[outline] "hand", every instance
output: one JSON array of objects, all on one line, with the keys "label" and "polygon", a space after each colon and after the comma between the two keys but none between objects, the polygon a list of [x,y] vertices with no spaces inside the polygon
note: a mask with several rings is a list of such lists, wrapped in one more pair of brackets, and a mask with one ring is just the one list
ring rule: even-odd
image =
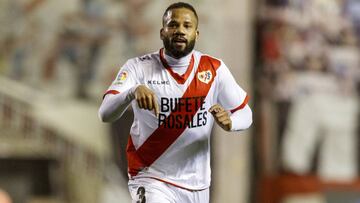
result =
[{"label": "hand", "polygon": [[139,108],[147,110],[154,110],[156,116],[158,117],[159,113],[159,107],[157,102],[157,98],[153,91],[143,85],[139,85],[135,90],[135,93],[134,93],[136,101],[137,101]]},{"label": "hand", "polygon": [[214,104],[209,110],[209,111],[213,116],[218,125],[226,131],[230,131],[232,127],[232,121],[231,121],[229,113],[226,111],[224,109],[221,105],[217,104]]}]

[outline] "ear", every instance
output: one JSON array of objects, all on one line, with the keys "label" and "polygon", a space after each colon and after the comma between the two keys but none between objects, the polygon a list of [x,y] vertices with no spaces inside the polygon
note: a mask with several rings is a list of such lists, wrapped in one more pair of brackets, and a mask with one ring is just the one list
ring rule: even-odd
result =
[{"label": "ear", "polygon": [[160,31],[160,39],[163,40],[164,38],[164,28],[161,28]]},{"label": "ear", "polygon": [[199,31],[197,29],[196,34],[195,40],[197,41],[199,37]]}]

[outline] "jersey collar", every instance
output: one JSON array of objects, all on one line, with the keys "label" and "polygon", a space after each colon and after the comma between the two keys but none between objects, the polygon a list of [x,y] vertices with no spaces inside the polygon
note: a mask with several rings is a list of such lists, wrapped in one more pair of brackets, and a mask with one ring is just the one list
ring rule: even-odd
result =
[{"label": "jersey collar", "polygon": [[180,84],[184,84],[193,69],[194,63],[194,55],[192,54],[191,58],[190,63],[185,73],[181,75],[173,71],[172,67],[168,64],[164,56],[164,48],[161,48],[159,52],[160,52],[160,59],[162,63],[162,64],[165,68],[176,81]]}]

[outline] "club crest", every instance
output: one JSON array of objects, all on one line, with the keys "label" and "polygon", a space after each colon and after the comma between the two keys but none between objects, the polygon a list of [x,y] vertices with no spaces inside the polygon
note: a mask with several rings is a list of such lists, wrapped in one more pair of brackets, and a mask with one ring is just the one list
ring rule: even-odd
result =
[{"label": "club crest", "polygon": [[211,81],[212,77],[212,75],[211,71],[207,70],[208,71],[203,71],[198,73],[197,76],[200,81],[207,84]]}]

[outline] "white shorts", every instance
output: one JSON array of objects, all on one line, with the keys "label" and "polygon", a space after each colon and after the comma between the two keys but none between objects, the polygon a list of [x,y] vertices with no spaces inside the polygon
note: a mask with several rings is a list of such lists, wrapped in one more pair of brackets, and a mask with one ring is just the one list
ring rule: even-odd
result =
[{"label": "white shorts", "polygon": [[138,179],[129,180],[128,186],[132,199],[132,203],[209,203],[209,188],[202,190],[195,190],[195,191],[183,189],[152,178],[136,178]]}]

